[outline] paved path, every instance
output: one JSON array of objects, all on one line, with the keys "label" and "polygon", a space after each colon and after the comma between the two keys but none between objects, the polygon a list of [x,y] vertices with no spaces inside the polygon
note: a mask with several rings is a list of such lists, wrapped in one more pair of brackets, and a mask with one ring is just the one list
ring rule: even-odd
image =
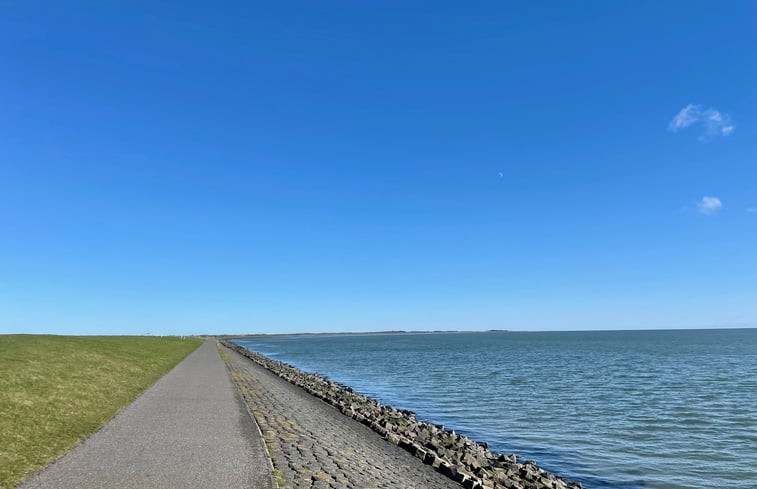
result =
[{"label": "paved path", "polygon": [[213,341],[207,341],[101,429],[67,454],[22,485],[18,489],[144,489],[148,488],[215,489],[219,488],[238,489],[272,489],[270,463],[258,430],[244,406]]},{"label": "paved path", "polygon": [[386,488],[407,489],[462,489],[459,484],[443,476],[408,453],[382,438],[376,433],[298,387],[282,379],[235,352],[224,348],[226,358],[234,379],[258,422],[268,445],[274,465],[283,479],[281,488],[306,488],[361,489]]}]

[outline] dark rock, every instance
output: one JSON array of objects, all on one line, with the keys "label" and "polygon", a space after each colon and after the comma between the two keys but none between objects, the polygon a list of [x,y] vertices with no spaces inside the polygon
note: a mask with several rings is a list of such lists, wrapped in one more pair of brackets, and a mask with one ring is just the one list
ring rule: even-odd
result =
[{"label": "dark rock", "polygon": [[540,468],[533,462],[517,463],[516,455],[495,454],[490,451],[488,444],[476,442],[438,425],[417,420],[414,412],[382,405],[376,400],[355,392],[350,388],[328,379],[322,375],[305,373],[286,363],[273,360],[223,339],[222,345],[246,357],[284,379],[298,386],[336,408],[344,414],[369,427],[392,443],[406,450],[448,477],[461,483],[464,488],[473,489],[584,489],[580,483],[568,484]]}]

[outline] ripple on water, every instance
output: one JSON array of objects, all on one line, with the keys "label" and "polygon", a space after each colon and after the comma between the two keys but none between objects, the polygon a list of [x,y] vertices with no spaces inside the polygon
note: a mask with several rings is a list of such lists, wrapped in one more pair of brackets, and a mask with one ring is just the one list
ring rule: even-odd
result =
[{"label": "ripple on water", "polygon": [[243,345],[311,372],[317,371],[390,405],[415,411],[419,418],[447,426],[478,440],[488,442],[495,451],[518,453],[567,478],[581,480],[586,487],[598,489],[695,489],[717,487],[752,489],[757,487],[757,330],[685,331],[593,332],[579,333],[498,333],[271,338],[240,341]]}]

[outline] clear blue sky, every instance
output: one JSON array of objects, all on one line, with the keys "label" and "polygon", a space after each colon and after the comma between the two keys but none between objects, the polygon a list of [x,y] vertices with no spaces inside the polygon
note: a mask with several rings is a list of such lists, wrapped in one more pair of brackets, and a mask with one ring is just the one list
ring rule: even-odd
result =
[{"label": "clear blue sky", "polygon": [[605,329],[757,326],[757,4],[751,1],[469,2],[30,1],[0,1],[0,332],[145,333],[348,331],[387,329]]}]

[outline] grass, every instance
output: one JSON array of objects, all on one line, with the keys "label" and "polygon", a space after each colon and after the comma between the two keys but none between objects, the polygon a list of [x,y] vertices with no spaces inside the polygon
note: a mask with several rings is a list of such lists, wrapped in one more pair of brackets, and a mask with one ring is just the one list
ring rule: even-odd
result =
[{"label": "grass", "polygon": [[201,344],[201,340],[164,337],[74,337],[39,335],[0,335],[0,489],[10,489],[36,471],[63,454],[100,427]]},{"label": "grass", "polygon": [[280,470],[274,467],[273,472],[273,476],[274,482],[277,488],[283,489],[286,485],[286,481],[282,474]]}]

